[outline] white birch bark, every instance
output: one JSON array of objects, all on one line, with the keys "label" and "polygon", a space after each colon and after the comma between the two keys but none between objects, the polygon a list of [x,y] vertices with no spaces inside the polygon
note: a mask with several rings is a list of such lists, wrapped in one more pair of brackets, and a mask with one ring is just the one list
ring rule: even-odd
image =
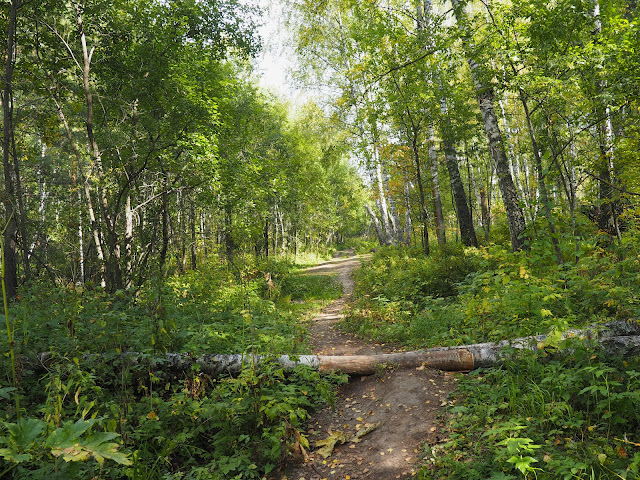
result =
[{"label": "white birch bark", "polygon": [[[526,224],[523,213],[519,205],[519,200],[517,191],[513,181],[503,139],[493,105],[494,97],[494,91],[490,85],[486,85],[482,82],[480,72],[481,66],[467,53],[467,59],[475,86],[477,99],[495,166],[499,185],[506,211],[511,238],[512,248],[517,251],[525,247],[524,238]],[[463,41],[468,53],[469,49],[469,40],[465,38],[466,34],[464,25],[466,18],[460,0],[451,0],[458,28],[463,33]]]}]

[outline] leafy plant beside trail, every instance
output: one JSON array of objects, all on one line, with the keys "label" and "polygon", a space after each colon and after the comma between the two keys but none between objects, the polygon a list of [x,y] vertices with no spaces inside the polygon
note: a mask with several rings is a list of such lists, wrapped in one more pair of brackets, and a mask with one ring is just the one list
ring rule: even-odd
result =
[{"label": "leafy plant beside trail", "polygon": [[[167,279],[160,290],[150,285],[135,294],[122,291],[111,297],[98,290],[61,287],[28,290],[10,311],[18,354],[32,355],[44,351],[56,352],[46,374],[39,377],[29,364],[20,364],[18,391],[12,388],[3,362],[0,415],[0,473],[14,478],[195,479],[259,478],[289,455],[300,455],[308,445],[300,430],[312,409],[332,401],[333,384],[342,380],[340,376],[324,377],[303,366],[287,373],[279,365],[268,362],[260,368],[246,367],[237,378],[213,379],[199,372],[197,366],[178,379],[163,370],[161,365],[151,369],[147,363],[129,364],[119,352],[137,351],[147,358],[168,351],[198,353],[305,353],[303,318],[342,293],[333,277],[298,273],[300,266],[285,261],[256,264],[248,259],[234,268],[215,261],[203,269]],[[102,354],[99,362],[82,359],[86,352]],[[9,400],[20,394],[20,418]]]},{"label": "leafy plant beside trail", "polygon": [[556,479],[639,479],[640,475],[640,361],[637,356],[625,360],[602,357],[597,350],[582,347],[574,350],[572,355],[548,357],[546,353],[521,352],[504,366],[475,373],[461,380],[450,413],[446,440],[442,444],[427,447],[426,463],[418,477],[425,480],[460,478],[468,479],[515,480],[519,478]]},{"label": "leafy plant beside trail", "polygon": [[[583,242],[577,253],[580,262],[556,266],[550,242],[545,239],[534,241],[530,252],[512,253],[497,245],[476,249],[448,247],[427,257],[406,249],[381,249],[357,274],[356,299],[343,326],[362,335],[412,348],[476,343],[551,332],[612,320],[640,317],[640,270],[638,232],[627,232],[618,245],[600,246],[595,236],[592,243]],[[640,479],[640,360],[636,355],[629,358],[608,358],[590,346],[574,344],[535,352],[514,352],[503,367],[487,369],[462,378],[449,411],[447,438],[441,444],[426,446],[425,463],[418,478],[433,480],[453,478],[503,480],[525,478],[575,480]],[[567,257],[576,249],[565,245]],[[570,354],[560,354],[568,346]]]},{"label": "leafy plant beside trail", "polygon": [[383,341],[418,347],[467,344],[546,333],[555,328],[580,327],[588,324],[640,316],[640,268],[637,237],[629,236],[622,245],[613,250],[607,250],[595,245],[583,245],[580,263],[556,266],[543,246],[535,245],[531,253],[512,253],[499,246],[463,250],[459,247],[447,247],[428,258],[403,249],[383,249],[357,272],[356,301],[345,322],[345,329]]}]

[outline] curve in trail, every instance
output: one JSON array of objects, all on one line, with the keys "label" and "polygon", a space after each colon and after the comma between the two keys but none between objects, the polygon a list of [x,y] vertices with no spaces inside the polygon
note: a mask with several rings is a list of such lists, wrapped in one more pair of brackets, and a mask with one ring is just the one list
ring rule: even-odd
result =
[{"label": "curve in trail", "polygon": [[[306,434],[312,447],[305,461],[301,463],[290,462],[285,471],[275,478],[292,480],[353,479],[373,479],[380,480],[410,478],[424,461],[425,453],[422,445],[439,443],[443,439],[442,424],[438,416],[443,405],[447,404],[447,395],[455,387],[455,377],[421,367],[417,369],[383,370],[379,375],[351,377],[349,382],[339,389],[334,408],[325,408],[315,413],[310,420]],[[342,312],[352,293],[354,284],[351,272],[360,266],[362,258],[354,256],[351,250],[344,255],[309,269],[310,273],[336,274],[343,285],[344,296],[328,306],[310,322],[310,343],[315,354],[342,355],[389,353],[386,345],[370,344],[352,335],[339,331],[338,324],[343,317]],[[352,438],[358,431],[378,425],[373,431],[362,436],[359,443],[351,442],[336,445],[332,455],[325,459],[314,450],[315,442],[333,435]]]}]

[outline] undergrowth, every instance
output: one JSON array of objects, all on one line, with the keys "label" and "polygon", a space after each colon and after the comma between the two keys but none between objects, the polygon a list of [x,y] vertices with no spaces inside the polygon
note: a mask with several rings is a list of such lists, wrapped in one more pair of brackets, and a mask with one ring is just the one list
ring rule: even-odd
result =
[{"label": "undergrowth", "polygon": [[413,250],[384,248],[357,272],[356,300],[348,314],[344,326],[346,330],[380,341],[415,347],[468,344],[545,333],[553,330],[640,316],[640,266],[637,237],[628,236],[622,246],[607,250],[594,244],[584,244],[579,264],[572,262],[559,266],[554,263],[544,245],[534,244],[530,253],[511,253],[499,246],[463,250],[461,246],[439,247],[433,255],[425,257]]},{"label": "undergrowth", "polygon": [[[458,246],[436,247],[429,258],[411,249],[383,248],[358,271],[355,298],[342,327],[362,336],[408,348],[470,344],[539,334],[558,333],[570,328],[640,317],[640,232],[630,231],[618,242],[602,246],[597,236],[590,242],[563,244],[566,264],[557,266],[550,240],[543,238],[530,244],[530,251],[511,253],[505,247],[493,245],[468,250]],[[443,444],[425,447],[425,464],[419,476],[429,480],[459,479],[506,480],[525,478],[574,480],[640,479],[640,361],[637,355],[614,360],[591,346],[571,344],[559,349],[570,353],[563,356],[557,351],[518,352],[505,365],[471,374],[460,381],[455,400],[449,411],[448,438]]]},{"label": "undergrowth", "polygon": [[572,345],[573,351],[571,355],[549,357],[546,353],[520,352],[503,366],[473,373],[460,381],[451,407],[446,440],[441,444],[426,447],[426,463],[418,477],[425,480],[441,480],[455,478],[491,480],[515,480],[520,478],[555,479],[640,479],[640,360],[637,356],[626,359],[612,359],[589,347]]},{"label": "undergrowth", "polygon": [[[210,378],[195,367],[179,376],[143,360],[169,351],[191,353],[259,353],[265,355],[306,353],[304,318],[342,293],[333,277],[297,273],[301,267],[285,261],[258,264],[248,261],[234,267],[215,261],[198,270],[166,279],[160,288],[150,284],[136,292],[120,291],[110,295],[92,287],[63,286],[53,289],[40,286],[24,291],[10,311],[11,327],[19,359],[18,390],[13,387],[7,364],[3,361],[0,396],[0,477],[22,479],[60,479],[83,478],[108,479],[243,479],[260,478],[289,456],[299,454],[309,446],[301,430],[311,410],[332,401],[333,386],[344,379],[338,376],[323,376],[303,366],[286,372],[277,363],[267,361],[259,367],[246,366],[237,378]],[[44,369],[33,359],[40,353],[49,351],[51,358]],[[142,361],[133,364],[120,355],[127,350],[137,352]],[[20,411],[10,401],[20,395]]]}]

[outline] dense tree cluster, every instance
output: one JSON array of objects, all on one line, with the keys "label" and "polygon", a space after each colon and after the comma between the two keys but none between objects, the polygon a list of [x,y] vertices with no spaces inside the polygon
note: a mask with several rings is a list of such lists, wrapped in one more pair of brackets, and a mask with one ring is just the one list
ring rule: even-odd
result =
[{"label": "dense tree cluster", "polygon": [[20,282],[40,276],[77,283],[91,281],[112,291],[137,285],[169,268],[196,268],[199,256],[218,251],[230,258],[239,250],[271,255],[332,240],[359,226],[360,219],[353,209],[362,201],[361,182],[346,162],[344,142],[338,129],[313,105],[301,109],[296,120],[289,120],[286,107],[253,86],[248,60],[259,48],[255,22],[259,11],[238,0],[92,0],[38,1],[12,0],[3,4],[1,22],[7,40],[3,46],[4,70],[2,87],[4,188],[2,198],[7,295],[14,296]]},{"label": "dense tree cluster", "polygon": [[[578,212],[587,213],[605,237],[619,238],[625,215],[630,215],[638,185],[639,110],[638,53],[640,45],[636,2],[623,0],[494,1],[370,0],[331,0],[323,2],[294,1],[298,48],[307,80],[330,86],[337,93],[335,106],[354,135],[356,147],[371,178],[373,196],[368,211],[382,244],[404,244],[417,237],[428,254],[430,229],[434,229],[439,243],[445,243],[447,233],[459,233],[465,245],[477,245],[475,226],[482,227],[479,237],[489,239],[491,224],[506,221],[513,250],[528,249],[532,228],[543,228],[550,240],[558,263],[565,261],[560,244],[561,234],[575,240]],[[558,218],[565,220],[560,231]]]}]

